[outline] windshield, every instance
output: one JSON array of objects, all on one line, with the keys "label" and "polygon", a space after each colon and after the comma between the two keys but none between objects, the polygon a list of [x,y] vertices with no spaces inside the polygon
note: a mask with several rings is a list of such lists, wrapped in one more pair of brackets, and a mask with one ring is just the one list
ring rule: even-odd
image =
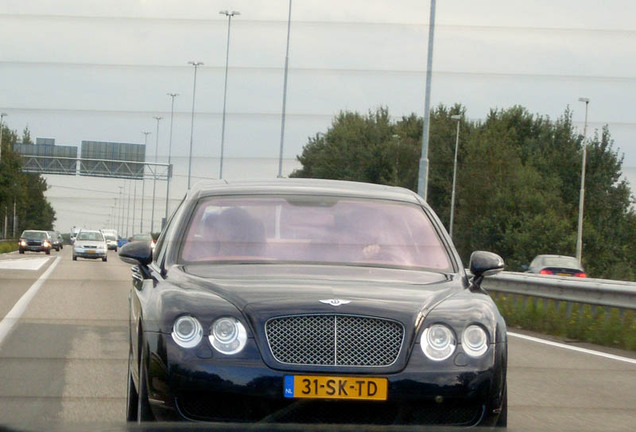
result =
[{"label": "windshield", "polygon": [[452,267],[447,253],[427,216],[419,206],[385,201],[346,199],[327,199],[315,197],[282,198],[278,197],[259,198],[213,199],[204,201],[200,204],[190,225],[182,251],[181,257],[184,262],[225,261],[272,261],[349,264],[378,264],[392,266],[421,267],[450,272]]},{"label": "windshield", "polygon": [[104,240],[102,234],[99,232],[80,232],[76,240],[102,241]]},{"label": "windshield", "polygon": [[39,231],[25,231],[22,235],[22,237],[26,238],[37,239],[45,239],[46,237],[46,233]]},{"label": "windshield", "polygon": [[576,259],[576,258],[572,257],[560,256],[555,257],[544,257],[542,265],[544,266],[557,267],[580,268],[580,265]]}]

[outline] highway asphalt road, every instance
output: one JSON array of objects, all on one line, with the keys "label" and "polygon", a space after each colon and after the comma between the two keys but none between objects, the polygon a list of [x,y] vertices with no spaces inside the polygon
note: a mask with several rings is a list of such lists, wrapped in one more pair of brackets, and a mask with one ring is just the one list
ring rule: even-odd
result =
[{"label": "highway asphalt road", "polygon": [[[70,426],[94,424],[106,426],[124,424],[127,364],[127,319],[130,266],[120,261],[114,251],[109,251],[108,261],[71,259],[71,248],[67,246],[61,251],[48,255],[33,253],[0,255],[0,426],[16,426],[21,430],[47,430],[52,425]],[[574,343],[550,344],[509,329],[509,429],[535,431],[636,431],[636,353],[603,349],[599,347]],[[571,350],[577,346],[591,350]]]}]

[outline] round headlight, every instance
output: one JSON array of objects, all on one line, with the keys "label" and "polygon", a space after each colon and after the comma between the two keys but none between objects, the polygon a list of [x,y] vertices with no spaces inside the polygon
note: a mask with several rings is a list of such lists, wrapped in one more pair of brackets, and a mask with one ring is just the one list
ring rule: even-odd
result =
[{"label": "round headlight", "polygon": [[172,337],[175,342],[180,346],[184,348],[192,348],[198,345],[202,339],[203,335],[202,326],[196,318],[187,315],[181,317],[176,320],[173,326]]},{"label": "round headlight", "polygon": [[456,340],[453,332],[446,326],[439,324],[435,324],[424,330],[422,334],[420,342],[421,348],[426,356],[433,361],[441,361],[447,359],[454,353],[456,346]]},{"label": "round headlight", "polygon": [[472,357],[478,357],[484,354],[488,348],[488,338],[486,332],[482,327],[475,325],[469,325],[464,331],[462,335],[462,345],[465,353]]},{"label": "round headlight", "polygon": [[227,355],[235,354],[241,351],[245,346],[247,339],[247,333],[245,327],[236,319],[232,317],[224,317],[218,319],[212,324],[209,339],[212,346],[218,351]]}]

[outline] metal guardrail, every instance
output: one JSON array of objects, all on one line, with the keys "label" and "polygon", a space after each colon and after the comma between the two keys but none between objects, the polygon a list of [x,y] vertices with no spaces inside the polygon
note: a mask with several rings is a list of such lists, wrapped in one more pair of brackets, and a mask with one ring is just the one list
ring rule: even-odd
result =
[{"label": "metal guardrail", "polygon": [[485,278],[481,285],[487,290],[491,292],[511,294],[518,296],[525,296],[572,303],[584,304],[608,308],[636,310],[636,282],[629,282],[597,279],[536,275],[527,273],[503,272],[497,275]]}]

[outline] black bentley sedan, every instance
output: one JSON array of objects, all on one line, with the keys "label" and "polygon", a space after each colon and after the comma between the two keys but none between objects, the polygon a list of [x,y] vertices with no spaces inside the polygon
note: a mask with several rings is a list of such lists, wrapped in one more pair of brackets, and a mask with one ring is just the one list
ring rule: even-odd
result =
[{"label": "black bentley sedan", "polygon": [[119,258],[133,265],[130,305],[130,338],[127,413],[128,421],[173,420],[282,423],[484,425],[505,426],[507,417],[506,383],[507,343],[505,323],[489,295],[479,286],[484,276],[500,271],[504,265],[500,256],[484,251],[473,252],[469,266],[472,274],[469,278],[450,239],[434,212],[418,195],[406,189],[369,184],[322,180],[280,179],[264,182],[204,182],[191,189],[171,218],[153,249],[148,241],[123,245]]}]

